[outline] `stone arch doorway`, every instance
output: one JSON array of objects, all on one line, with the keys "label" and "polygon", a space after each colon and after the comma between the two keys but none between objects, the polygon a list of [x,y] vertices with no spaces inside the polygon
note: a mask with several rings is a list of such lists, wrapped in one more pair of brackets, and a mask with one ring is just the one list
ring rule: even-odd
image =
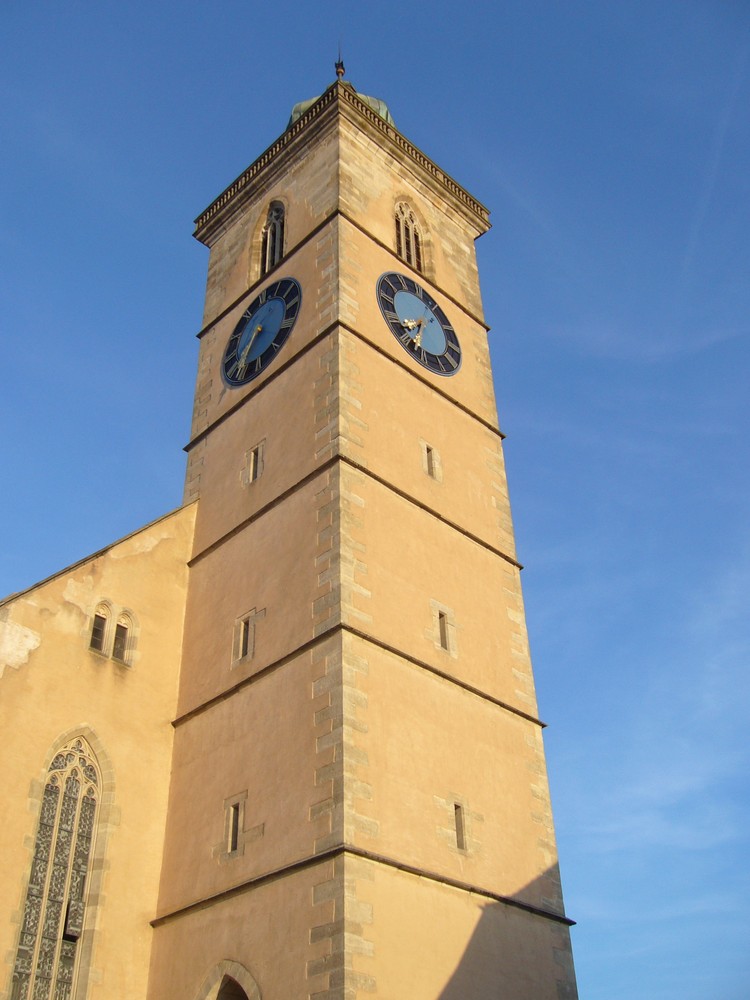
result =
[{"label": "stone arch doorway", "polygon": [[217,1000],[248,1000],[247,995],[240,985],[235,980],[228,976],[225,976],[222,981],[217,996]]},{"label": "stone arch doorway", "polygon": [[197,995],[196,1000],[261,1000],[261,993],[255,980],[248,970],[239,963],[227,960],[218,964],[208,973]]}]

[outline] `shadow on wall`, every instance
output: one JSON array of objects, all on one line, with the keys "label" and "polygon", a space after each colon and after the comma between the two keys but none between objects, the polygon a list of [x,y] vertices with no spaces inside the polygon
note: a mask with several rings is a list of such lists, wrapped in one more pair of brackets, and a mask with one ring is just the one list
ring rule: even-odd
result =
[{"label": "shadow on wall", "polygon": [[[503,995],[518,1000],[577,1000],[577,995],[568,922],[536,914],[519,906],[498,902],[487,902],[460,962],[437,1000],[475,1000]],[[547,912],[563,915],[559,899],[545,899],[542,893],[559,883],[559,869],[555,866],[517,894],[517,898],[541,900],[538,904]]]}]

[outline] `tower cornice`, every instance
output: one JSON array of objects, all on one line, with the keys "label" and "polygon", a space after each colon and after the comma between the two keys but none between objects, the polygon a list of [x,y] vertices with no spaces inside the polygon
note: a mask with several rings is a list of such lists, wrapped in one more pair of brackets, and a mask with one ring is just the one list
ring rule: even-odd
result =
[{"label": "tower cornice", "polygon": [[224,231],[258,187],[269,182],[270,178],[288,167],[290,160],[301,154],[304,146],[331,127],[339,115],[387,147],[397,160],[411,167],[419,177],[440,193],[459,212],[467,219],[480,236],[490,228],[488,209],[468,192],[388,122],[363,101],[349,84],[338,81],[329,87],[313,105],[268,148],[196,218],[194,237],[209,247],[220,232]]}]

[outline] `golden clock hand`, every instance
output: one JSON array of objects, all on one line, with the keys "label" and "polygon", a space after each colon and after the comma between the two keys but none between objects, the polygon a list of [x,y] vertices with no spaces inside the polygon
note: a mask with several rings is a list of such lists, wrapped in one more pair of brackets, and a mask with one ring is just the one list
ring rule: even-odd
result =
[{"label": "golden clock hand", "polygon": [[418,331],[415,337],[415,347],[421,347],[422,338],[424,331],[426,311],[423,316],[416,324]]},{"label": "golden clock hand", "polygon": [[253,346],[254,342],[258,335],[262,330],[262,326],[260,323],[255,329],[250,339],[243,350],[240,359],[241,363],[245,365],[247,361],[247,358]]}]

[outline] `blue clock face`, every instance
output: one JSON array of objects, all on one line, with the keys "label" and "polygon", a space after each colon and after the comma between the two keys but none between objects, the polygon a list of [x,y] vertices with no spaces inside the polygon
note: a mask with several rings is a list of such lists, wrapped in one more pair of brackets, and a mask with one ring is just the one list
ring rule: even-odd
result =
[{"label": "blue clock face", "polygon": [[461,349],[456,334],[443,311],[425,289],[410,278],[394,272],[389,272],[380,277],[377,284],[377,297],[380,308],[386,322],[397,340],[416,361],[433,373],[444,376],[451,376],[457,372],[461,363]]},{"label": "blue clock face", "polygon": [[290,334],[297,317],[301,303],[301,287],[295,279],[286,278],[271,284],[254,299],[243,314],[229,339],[223,358],[222,371],[225,382],[232,387],[245,385],[264,371],[280,351]]}]

